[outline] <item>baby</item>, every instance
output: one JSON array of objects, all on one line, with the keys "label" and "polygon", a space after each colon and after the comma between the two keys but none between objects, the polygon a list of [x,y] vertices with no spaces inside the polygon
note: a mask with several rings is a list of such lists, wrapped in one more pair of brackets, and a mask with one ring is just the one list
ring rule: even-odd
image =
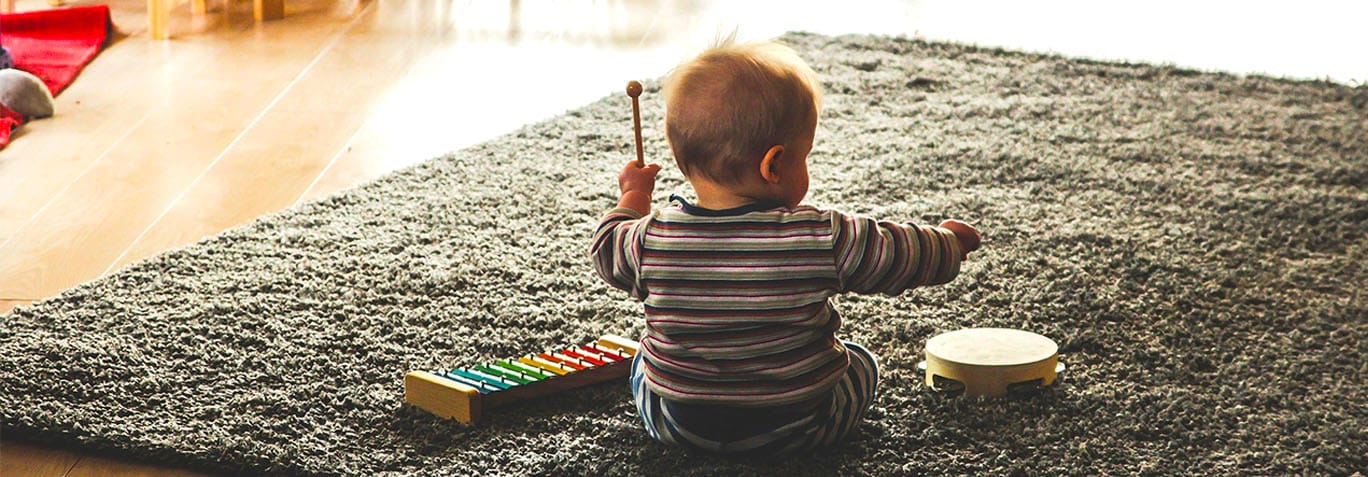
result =
[{"label": "baby", "polygon": [[810,184],[807,163],[819,115],[820,90],[815,74],[790,48],[771,42],[740,44],[728,41],[679,66],[665,82],[666,132],[676,162],[697,195],[694,202],[672,195],[670,206],[653,211],[650,202],[659,165],[631,162],[620,172],[620,203],[602,218],[591,246],[594,265],[601,278],[644,302],[646,333],[632,365],[631,384],[635,404],[649,434],[657,440],[690,449],[729,454],[770,455],[827,447],[841,440],[858,424],[875,397],[879,378],[877,357],[860,345],[835,338],[842,319],[828,298],[844,292],[897,294],[915,286],[943,284],[956,277],[961,261],[980,244],[975,228],[952,220],[935,227],[887,222],[801,204]]}]

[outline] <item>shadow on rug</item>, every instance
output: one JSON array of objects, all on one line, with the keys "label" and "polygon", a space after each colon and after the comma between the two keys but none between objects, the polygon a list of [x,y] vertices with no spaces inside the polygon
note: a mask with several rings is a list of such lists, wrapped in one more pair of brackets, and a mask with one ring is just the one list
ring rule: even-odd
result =
[{"label": "shadow on rug", "polygon": [[[963,474],[1345,474],[1368,468],[1365,332],[1368,328],[1368,88],[1107,63],[892,38],[784,36],[824,78],[825,107],[811,166],[814,176],[809,203],[930,224],[951,216],[974,222],[986,235],[985,246],[953,284],[892,297],[843,296],[844,335],[880,353],[886,379],[871,417],[848,444],[825,453],[778,461],[737,461],[685,454],[653,443],[638,426],[625,383],[572,391],[495,413],[476,429],[436,419],[402,404],[403,372],[505,357],[613,334],[639,335],[639,306],[595,278],[587,259],[588,239],[599,215],[615,202],[616,172],[632,151],[629,101],[621,93],[489,143],[433,160],[337,196],[267,217],[190,247],[169,252],[0,319],[0,419],[6,438],[53,442],[230,472],[328,474],[848,475]],[[1024,328],[1055,338],[1070,369],[1057,387],[1020,400],[992,401],[941,398],[926,391],[915,368],[925,338],[972,325]],[[669,164],[658,92],[649,84],[643,108],[648,157]],[[668,165],[656,201],[685,184]]]}]

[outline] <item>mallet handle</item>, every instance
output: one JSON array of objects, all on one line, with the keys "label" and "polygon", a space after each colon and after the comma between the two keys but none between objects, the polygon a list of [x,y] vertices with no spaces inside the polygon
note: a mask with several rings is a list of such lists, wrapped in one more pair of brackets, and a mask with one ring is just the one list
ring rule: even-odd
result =
[{"label": "mallet handle", "polygon": [[640,110],[638,98],[644,89],[638,81],[630,81],[627,85],[626,91],[628,95],[632,99],[633,119],[637,160],[636,167],[645,167],[643,145],[640,120]]}]

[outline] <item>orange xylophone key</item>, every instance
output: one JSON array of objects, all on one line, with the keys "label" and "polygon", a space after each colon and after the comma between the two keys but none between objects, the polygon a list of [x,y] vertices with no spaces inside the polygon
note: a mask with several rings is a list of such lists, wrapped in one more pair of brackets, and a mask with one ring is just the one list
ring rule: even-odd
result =
[{"label": "orange xylophone key", "polygon": [[572,359],[569,357],[561,356],[557,356],[557,354],[545,353],[541,353],[539,356],[543,359],[568,366],[576,370],[582,370],[588,367],[581,361]]}]

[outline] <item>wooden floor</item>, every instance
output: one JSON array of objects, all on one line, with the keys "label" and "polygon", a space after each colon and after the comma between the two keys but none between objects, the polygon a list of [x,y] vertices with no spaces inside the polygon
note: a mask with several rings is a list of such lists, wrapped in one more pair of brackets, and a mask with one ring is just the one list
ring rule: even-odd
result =
[{"label": "wooden floor", "polygon": [[[171,42],[148,39],[144,1],[110,2],[119,37],[57,99],[57,116],[24,125],[0,160],[0,313],[43,299],[154,254],[180,247],[265,214],[345,189],[393,170],[489,138],[615,92],[629,79],[659,76],[677,59],[681,35],[666,36],[652,29],[658,15],[671,13],[658,2],[506,2],[286,0],[286,19],[258,25],[251,19],[251,2],[210,2],[210,13],[196,19],[185,4],[173,12]],[[4,440],[0,445],[0,476],[151,475],[195,475],[187,471]],[[18,12],[46,8],[44,0],[18,1]]]},{"label": "wooden floor", "polygon": [[[290,0],[286,20],[257,25],[250,17],[250,2],[233,2],[199,19],[177,10],[170,43],[148,40],[140,2],[115,2],[115,24],[128,35],[105,50],[58,99],[56,117],[26,124],[3,154],[0,170],[7,186],[0,189],[0,300],[21,302],[44,298],[161,251],[179,247],[266,213],[336,192],[389,171],[505,132],[533,119],[548,117],[613,91],[616,83],[662,70],[664,65],[628,63],[610,49],[617,43],[649,41],[653,10],[579,2],[584,9],[612,9],[596,16],[621,15],[620,28],[532,31],[550,18],[523,14],[507,5],[495,8],[431,1],[355,3],[347,0]],[[521,39],[509,40],[510,22],[521,22]],[[556,74],[582,68],[595,70],[596,75]],[[546,2],[559,9],[576,2]],[[565,54],[576,48],[590,54]]]},{"label": "wooden floor", "polygon": [[[1025,8],[983,23],[984,2],[860,1],[838,10],[795,7],[788,1],[664,0],[286,0],[286,19],[257,24],[248,1],[210,1],[208,14],[196,17],[185,3],[172,12],[170,42],[149,39],[144,0],[114,0],[109,3],[119,35],[57,99],[57,116],[23,125],[9,147],[0,151],[0,315],[158,253],[178,248],[265,214],[340,191],[394,170],[484,140],[610,94],[618,94],[627,80],[659,77],[676,62],[720,34],[739,27],[743,38],[773,36],[788,30],[913,34],[1071,52],[1055,44],[1029,42],[1068,30],[1049,9]],[[197,475],[188,471],[107,458],[80,451],[22,444],[0,435],[0,476]],[[1170,44],[1104,34],[1072,41],[1083,49],[1112,42],[1121,47]],[[1164,54],[1076,50],[1074,54],[1183,62]],[[1266,36],[1261,23],[1242,18],[1249,31],[1218,32],[1233,40]],[[1284,36],[1321,41],[1323,33],[1352,30],[1314,29]],[[1309,76],[1356,74],[1361,70],[1319,70],[1312,64]],[[18,11],[47,8],[45,0],[19,0]],[[980,37],[957,38],[944,32],[983,30]],[[1172,55],[1192,51],[1186,42],[1172,42]],[[1117,12],[1093,11],[1098,19],[1114,18]],[[1265,50],[1256,48],[1263,65],[1270,65]],[[1014,27],[1029,33],[1010,38]],[[1287,12],[1259,13],[1271,19]]]}]

